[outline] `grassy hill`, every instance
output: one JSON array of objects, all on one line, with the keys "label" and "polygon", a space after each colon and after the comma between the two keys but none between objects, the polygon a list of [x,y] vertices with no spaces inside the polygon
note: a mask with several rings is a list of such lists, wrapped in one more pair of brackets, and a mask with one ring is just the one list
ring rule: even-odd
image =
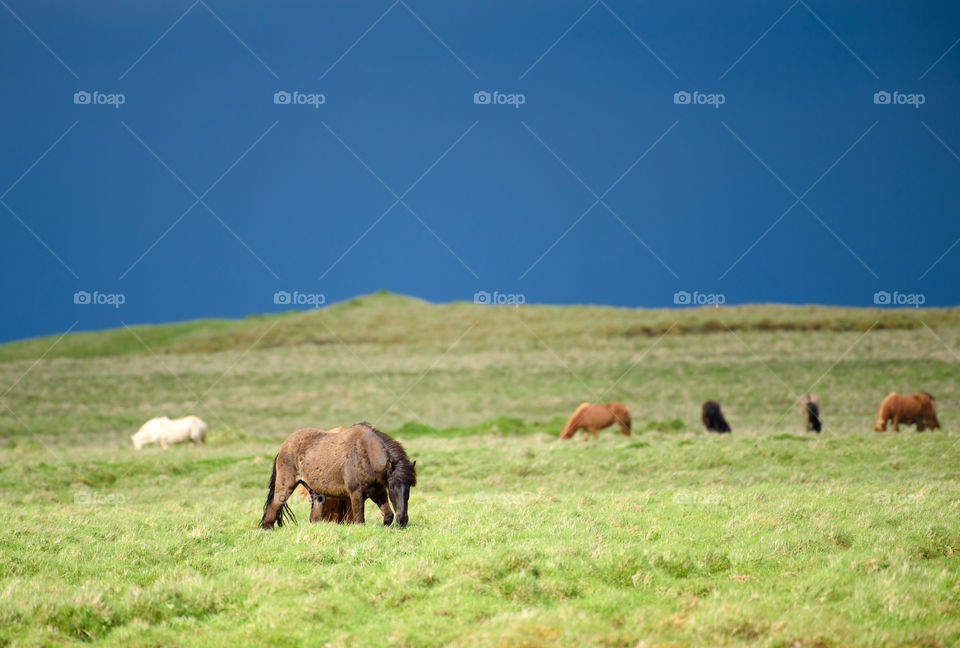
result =
[{"label": "grassy hill", "polygon": [[[427,343],[448,338],[452,331],[462,330],[464,341],[475,342],[512,335],[519,310],[513,307],[491,307],[462,302],[437,306],[415,298],[382,292],[334,304],[322,309],[265,315],[252,315],[240,320],[199,320],[174,324],[133,326],[133,334],[125,328],[68,335],[49,351],[47,357],[96,357],[147,353],[143,343],[158,353],[208,353],[248,349],[255,344],[260,348],[347,343],[402,344]],[[933,328],[960,326],[960,307],[945,309],[864,309],[816,306],[753,305],[721,308],[707,307],[680,309],[636,309],[590,306],[523,306],[521,318],[546,339],[563,340],[713,333],[732,331],[865,331],[870,328],[911,330],[923,327],[922,321]],[[0,345],[0,361],[37,358],[52,346],[59,336],[49,336]]]},{"label": "grassy hill", "polygon": [[[461,303],[440,305],[378,293],[314,311],[67,335],[0,346],[0,646],[87,643],[125,646],[237,644],[620,646],[947,646],[960,644],[960,453],[958,445],[960,309],[892,310],[773,306],[661,310],[584,307],[492,307]],[[370,504],[365,528],[306,524],[306,503],[294,502],[302,523],[266,534],[255,530],[278,443],[297,427],[342,425],[365,419],[398,437],[418,464],[420,484],[412,494],[409,529],[382,529]],[[874,434],[874,409],[888,391],[934,393],[944,431]],[[563,419],[582,401],[622,400],[634,411],[634,436],[603,432],[598,442],[556,440]],[[128,438],[147,417],[191,413],[204,417],[212,428],[207,446],[133,451]],[[820,394],[826,428],[821,436],[803,431],[795,398],[809,391]],[[709,398],[721,401],[734,434],[722,437],[702,431],[698,405]]]}]

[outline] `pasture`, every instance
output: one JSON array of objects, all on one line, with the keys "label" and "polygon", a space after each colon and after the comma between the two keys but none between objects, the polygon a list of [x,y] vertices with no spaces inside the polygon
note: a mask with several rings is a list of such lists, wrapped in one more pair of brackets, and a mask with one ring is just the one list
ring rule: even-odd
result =
[{"label": "pasture", "polygon": [[[311,312],[79,334],[0,345],[0,646],[95,644],[108,646],[233,645],[558,646],[952,646],[960,643],[960,309],[908,311],[762,306],[659,311],[582,307],[439,306],[379,293]],[[264,533],[258,529],[273,457],[285,437],[298,427],[346,425],[364,418],[402,442],[419,471],[407,529],[382,528],[375,505],[367,502],[365,527],[306,523],[308,503],[292,501],[300,524]],[[943,431],[873,433],[875,410],[888,391],[921,391],[934,393]],[[556,439],[567,416],[582,401],[621,401],[632,409],[634,435],[622,438],[613,427],[591,441]],[[129,437],[152,416],[197,414],[209,424],[207,444],[133,450]],[[805,432],[796,399],[809,391],[820,395],[824,431]],[[733,434],[707,434],[700,423],[700,404],[720,400]]]}]

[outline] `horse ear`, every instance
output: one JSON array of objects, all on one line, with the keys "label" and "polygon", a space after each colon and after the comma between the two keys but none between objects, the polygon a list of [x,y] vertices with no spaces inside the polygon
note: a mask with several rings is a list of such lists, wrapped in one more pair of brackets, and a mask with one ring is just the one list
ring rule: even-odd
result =
[{"label": "horse ear", "polygon": [[416,470],[416,466],[417,460],[413,461],[412,466],[415,473]]}]

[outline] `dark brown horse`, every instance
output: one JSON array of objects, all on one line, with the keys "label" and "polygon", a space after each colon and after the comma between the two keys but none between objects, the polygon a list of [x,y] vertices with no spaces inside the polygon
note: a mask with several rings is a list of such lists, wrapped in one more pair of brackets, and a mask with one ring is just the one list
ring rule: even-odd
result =
[{"label": "dark brown horse", "polygon": [[720,433],[730,433],[731,429],[723,415],[720,404],[714,401],[706,401],[702,407],[702,421],[708,431]]},{"label": "dark brown horse", "polygon": [[311,504],[310,522],[325,521],[344,524],[345,523],[351,523],[355,522],[350,499],[326,497],[318,493],[310,492]]},{"label": "dark brown horse", "polygon": [[818,396],[806,394],[800,398],[800,407],[806,430],[820,433],[822,428],[822,422],[820,416],[820,402]]},{"label": "dark brown horse", "polygon": [[[381,509],[384,525],[390,525],[395,518],[389,503],[393,503],[398,526],[405,526],[408,521],[408,504],[410,488],[416,485],[415,462],[411,462],[401,445],[393,439],[366,423],[359,423],[341,432],[333,433],[311,428],[297,430],[282,445],[275,459],[261,525],[264,530],[296,519],[286,502],[298,485],[303,484],[311,494],[312,504],[310,522],[324,519],[364,523],[364,502],[368,497]],[[327,502],[338,510],[324,511]]]}]

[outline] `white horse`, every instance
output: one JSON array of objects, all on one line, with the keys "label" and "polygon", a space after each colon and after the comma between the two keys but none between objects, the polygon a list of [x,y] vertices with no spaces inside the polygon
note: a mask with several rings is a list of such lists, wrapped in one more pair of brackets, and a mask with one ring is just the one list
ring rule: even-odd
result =
[{"label": "white horse", "polygon": [[171,445],[190,441],[196,443],[204,443],[208,428],[205,422],[196,416],[189,416],[180,419],[172,420],[165,416],[148,420],[131,438],[135,449],[140,450],[145,444],[156,443],[165,449]]}]

